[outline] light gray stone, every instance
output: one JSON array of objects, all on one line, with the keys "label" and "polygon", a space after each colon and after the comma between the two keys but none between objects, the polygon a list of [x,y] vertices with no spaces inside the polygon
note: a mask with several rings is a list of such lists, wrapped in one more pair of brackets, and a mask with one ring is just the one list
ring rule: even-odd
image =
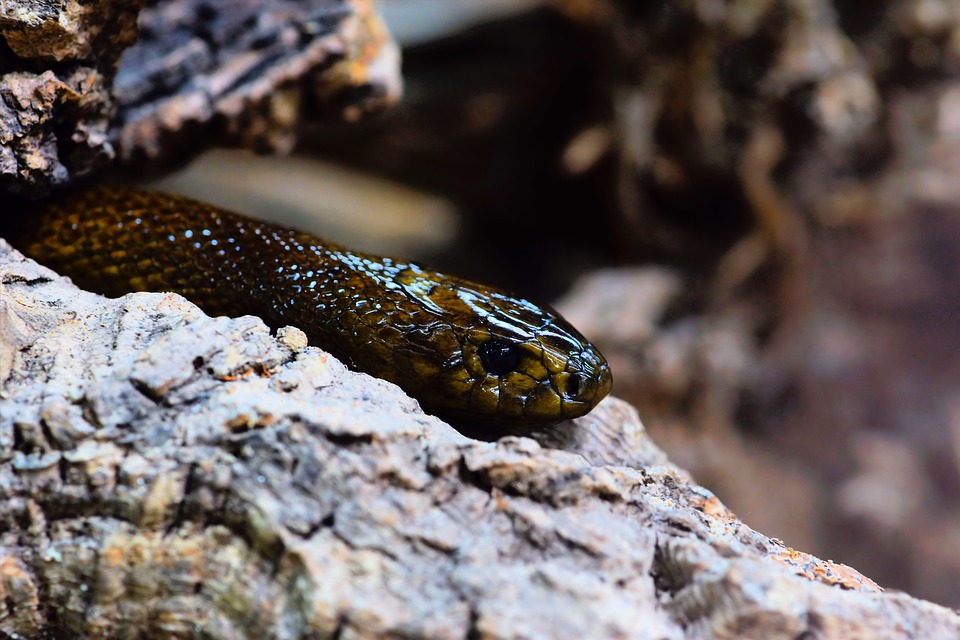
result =
[{"label": "light gray stone", "polygon": [[134,294],[113,300],[89,294],[0,242],[0,629],[10,637],[40,637],[48,630],[74,637],[339,638],[958,638],[960,615],[900,593],[887,593],[852,569],[805,555],[746,527],[709,492],[671,464],[647,436],[633,408],[611,397],[589,416],[548,430],[489,443],[472,440],[430,415],[393,385],[354,372],[288,328],[275,337],[258,318],[209,318],[176,294]]}]

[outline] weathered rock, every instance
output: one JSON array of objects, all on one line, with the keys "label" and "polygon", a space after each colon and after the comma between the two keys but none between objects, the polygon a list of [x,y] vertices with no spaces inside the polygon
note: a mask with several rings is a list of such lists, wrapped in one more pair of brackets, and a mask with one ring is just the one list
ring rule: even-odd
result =
[{"label": "weathered rock", "polygon": [[555,0],[551,3],[590,28],[613,62],[606,67],[616,80],[604,88],[614,108],[612,130],[618,165],[616,196],[624,223],[618,239],[642,255],[671,256],[680,273],[691,274],[665,304],[622,277],[619,298],[604,313],[621,318],[623,328],[647,329],[635,308],[649,301],[658,319],[648,334],[628,343],[590,315],[582,328],[614,363],[620,395],[638,406],[659,444],[761,530],[780,533],[796,545],[843,558],[886,584],[956,608],[960,603],[960,465],[957,450],[958,417],[960,286],[957,166],[960,161],[960,4],[953,0],[773,0],[698,1]]},{"label": "weathered rock", "polygon": [[400,90],[398,53],[368,0],[311,0],[307,2],[212,0],[136,0],[93,0],[52,3],[41,0],[11,0],[0,4],[0,34],[7,45],[0,53],[0,183],[0,194],[25,192],[36,195],[112,165],[140,175],[152,175],[211,146],[241,146],[261,151],[283,151],[292,147],[295,126],[304,114],[314,117],[321,110],[353,121],[396,100]]},{"label": "weathered rock", "polygon": [[38,637],[48,631],[72,637],[422,637],[839,638],[958,637],[960,615],[899,593],[885,593],[855,570],[800,553],[746,527],[713,496],[664,459],[628,405],[611,397],[589,416],[557,427],[543,443],[513,436],[492,444],[473,441],[428,415],[393,385],[350,371],[326,353],[306,345],[301,331],[287,327],[274,337],[258,318],[209,318],[178,295],[134,294],[112,301],[83,291],[0,242],[0,629],[10,637]]}]

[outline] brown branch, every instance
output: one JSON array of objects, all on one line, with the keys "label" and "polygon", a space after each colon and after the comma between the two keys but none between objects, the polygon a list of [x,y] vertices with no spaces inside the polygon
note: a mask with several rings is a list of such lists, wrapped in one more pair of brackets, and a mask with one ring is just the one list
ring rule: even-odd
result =
[{"label": "brown branch", "polygon": [[213,145],[242,146],[261,151],[286,151],[292,144],[303,106],[334,105],[349,120],[396,100],[399,88],[397,52],[368,0],[250,1],[222,0],[163,0],[141,10],[143,3],[105,0],[68,4],[60,8],[40,0],[9,0],[3,4],[0,30],[7,43],[0,83],[0,191],[28,192],[34,195],[113,165],[140,175],[152,175]]}]

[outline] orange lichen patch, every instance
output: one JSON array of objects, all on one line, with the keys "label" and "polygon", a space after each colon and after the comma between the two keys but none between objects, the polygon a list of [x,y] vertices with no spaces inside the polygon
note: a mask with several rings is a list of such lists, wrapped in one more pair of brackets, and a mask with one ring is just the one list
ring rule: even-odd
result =
[{"label": "orange lichen patch", "polygon": [[238,374],[232,374],[217,376],[217,379],[221,381],[237,381],[248,377],[253,374],[253,368],[242,371]]},{"label": "orange lichen patch", "polygon": [[504,493],[500,490],[496,488],[492,488],[491,494],[494,499],[496,506],[497,510],[506,510],[509,505],[509,501],[504,498]]},{"label": "orange lichen patch", "polygon": [[315,93],[322,105],[335,102],[334,97],[346,91],[368,86],[377,88],[373,95],[362,100],[353,100],[343,106],[339,116],[348,122],[356,122],[371,114],[379,112],[395,104],[400,98],[402,87],[397,70],[399,66],[399,51],[371,0],[351,0],[353,15],[342,24],[341,33],[344,39],[342,59],[323,71],[317,78]]},{"label": "orange lichen patch", "polygon": [[236,433],[243,433],[247,431],[265,428],[269,426],[277,421],[277,417],[272,414],[258,414],[254,417],[247,414],[241,414],[226,424],[227,428]]},{"label": "orange lichen patch", "polygon": [[106,546],[101,552],[100,556],[102,564],[112,566],[119,566],[126,558],[126,553],[125,549],[115,546]]},{"label": "orange lichen patch", "polygon": [[806,578],[853,590],[865,589],[882,593],[883,588],[873,581],[847,565],[836,563],[830,560],[821,560],[807,553],[801,552],[789,547],[784,547],[779,553],[770,556],[775,560],[793,569],[797,574]]},{"label": "orange lichen patch", "polygon": [[268,377],[272,375],[272,372],[265,364],[259,363],[234,374],[229,374],[217,376],[217,379],[221,381],[235,381],[243,379],[255,374],[261,377]]},{"label": "orange lichen patch", "polygon": [[727,523],[731,523],[737,520],[737,516],[729,509],[715,496],[710,495],[703,500],[701,504],[692,506],[702,511],[705,514],[719,519]]},{"label": "orange lichen patch", "polygon": [[369,68],[381,54],[383,48],[391,43],[391,38],[386,26],[370,0],[354,0],[353,4],[355,12],[360,24],[356,40],[352,41],[351,61],[351,76],[354,81],[360,83],[366,83]]},{"label": "orange lichen patch", "polygon": [[37,622],[36,613],[40,606],[38,585],[27,567],[18,559],[10,555],[0,555],[0,633],[5,633],[11,637],[39,637],[40,630]]}]

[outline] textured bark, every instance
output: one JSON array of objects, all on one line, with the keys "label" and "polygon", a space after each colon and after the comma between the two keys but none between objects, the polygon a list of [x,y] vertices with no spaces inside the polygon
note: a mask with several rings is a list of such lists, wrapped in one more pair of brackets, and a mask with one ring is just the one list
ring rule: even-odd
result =
[{"label": "textured bark", "polygon": [[0,70],[0,193],[25,192],[35,195],[107,167],[118,166],[141,175],[151,175],[212,145],[241,146],[261,151],[284,151],[292,146],[294,129],[303,110],[332,112],[352,121],[395,100],[399,93],[398,54],[368,0],[250,1],[224,0],[165,0],[158,2],[115,0],[75,0],[61,4],[36,0],[10,0],[0,5]]},{"label": "textured bark", "polygon": [[11,637],[183,637],[188,638],[431,637],[797,638],[809,633],[824,638],[958,637],[960,615],[900,593],[887,593],[852,569],[803,554],[750,529],[655,448],[630,406],[611,397],[592,414],[531,438],[509,437],[494,443],[475,442],[420,410],[393,385],[355,373],[322,351],[306,346],[302,331],[286,327],[274,337],[258,318],[210,318],[175,294],[132,294],[113,301],[84,292],[0,242],[0,631]]}]

